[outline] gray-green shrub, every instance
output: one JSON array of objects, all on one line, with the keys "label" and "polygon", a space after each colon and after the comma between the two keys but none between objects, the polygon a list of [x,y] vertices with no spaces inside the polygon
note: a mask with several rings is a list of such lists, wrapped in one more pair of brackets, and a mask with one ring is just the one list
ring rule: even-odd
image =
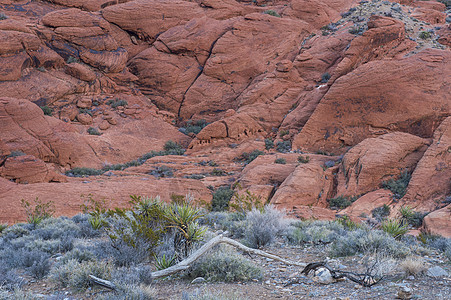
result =
[{"label": "gray-green shrub", "polygon": [[246,242],[250,247],[259,248],[272,243],[278,234],[282,233],[287,228],[287,224],[284,219],[285,214],[271,205],[266,205],[262,211],[254,208],[249,212],[247,213],[245,223],[246,228],[244,233]]}]

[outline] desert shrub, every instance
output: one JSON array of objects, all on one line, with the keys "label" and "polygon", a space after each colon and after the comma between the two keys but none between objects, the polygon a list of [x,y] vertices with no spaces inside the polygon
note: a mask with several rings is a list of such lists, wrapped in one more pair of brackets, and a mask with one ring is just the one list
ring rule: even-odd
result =
[{"label": "desert shrub", "polygon": [[377,251],[386,253],[394,257],[406,257],[409,253],[409,249],[400,242],[396,240],[385,232],[378,230],[357,229],[357,230],[347,232],[347,234],[335,240],[331,245],[330,254],[337,257],[346,256],[350,256],[362,253],[363,254],[375,252]]},{"label": "desert shrub", "polygon": [[1,236],[4,230],[8,228],[8,224],[6,223],[0,223],[0,236]]},{"label": "desert shrub", "polygon": [[421,274],[425,272],[426,271],[425,262],[421,257],[407,257],[399,263],[399,268],[408,275],[411,275],[416,276]]},{"label": "desert shrub", "polygon": [[157,178],[166,178],[173,177],[174,175],[174,169],[164,165],[160,166],[158,166],[152,170],[147,173],[150,175],[152,175],[156,177]]},{"label": "desert shrub", "polygon": [[52,216],[54,212],[54,205],[52,201],[51,201],[44,203],[39,200],[37,196],[34,201],[34,205],[23,199],[21,201],[21,205],[25,210],[27,218],[27,222],[30,224],[36,225],[38,224],[43,220]]},{"label": "desert shrub", "polygon": [[48,218],[43,220],[37,227],[33,232],[34,236],[41,238],[45,240],[54,239],[65,239],[76,238],[81,237],[81,232],[79,227],[70,219],[66,217],[61,217],[57,218]]},{"label": "desert shrub", "polygon": [[65,263],[71,260],[75,260],[80,263],[84,261],[94,261],[96,258],[93,252],[84,247],[81,248],[75,248],[68,252],[63,256],[60,258],[59,262],[64,264]]},{"label": "desert shrub", "polygon": [[49,259],[47,258],[41,258],[40,260],[36,260],[28,269],[28,270],[32,276],[38,279],[42,279],[43,278],[49,273],[51,265]]},{"label": "desert shrub", "polygon": [[403,171],[397,180],[391,179],[382,183],[382,187],[389,190],[393,192],[393,197],[396,199],[400,199],[405,195],[407,187],[409,183],[411,178],[411,174],[407,171]]},{"label": "desert shrub", "polygon": [[171,140],[170,140],[166,142],[164,146],[164,150],[166,153],[166,155],[183,155],[185,151],[181,145]]},{"label": "desert shrub", "polygon": [[235,159],[238,161],[245,162],[243,163],[248,164],[258,157],[260,155],[264,155],[264,152],[259,150],[254,150],[250,153],[244,152],[238,157]]},{"label": "desert shrub", "polygon": [[8,18],[8,17],[5,13],[1,12],[0,13],[0,20],[4,20]]},{"label": "desert shrub", "polygon": [[52,108],[48,107],[50,106],[44,105],[46,106],[40,106],[40,107],[44,114],[45,115],[51,116],[53,111]]},{"label": "desert shrub", "polygon": [[287,140],[289,141],[280,141],[276,143],[276,150],[280,152],[285,153],[291,151],[291,141]]},{"label": "desert shrub", "polygon": [[212,206],[211,207],[212,211],[221,211],[228,210],[229,206],[229,203],[231,199],[235,193],[230,187],[219,187],[213,194],[212,202]]},{"label": "desert shrub", "polygon": [[243,257],[229,248],[221,247],[218,250],[210,253],[201,258],[193,264],[187,276],[192,278],[203,277],[210,281],[234,282],[241,281],[248,281],[254,279],[262,279],[262,270],[251,261]]},{"label": "desert shrub", "polygon": [[129,103],[125,100],[121,100],[116,98],[117,99],[107,101],[107,105],[110,105],[111,108],[116,108],[120,106],[127,106],[128,104]]},{"label": "desert shrub", "polygon": [[396,239],[400,238],[408,232],[408,226],[402,221],[394,219],[390,219],[383,221],[381,225],[381,229]]},{"label": "desert shrub", "polygon": [[143,285],[126,284],[120,283],[116,283],[117,290],[107,293],[95,298],[98,300],[122,300],[126,299],[135,300],[147,300],[156,299],[156,294],[155,289],[149,286]]},{"label": "desert shrub", "polygon": [[278,158],[276,159],[275,159],[274,163],[279,164],[286,164],[286,160],[283,158]]},{"label": "desert shrub", "polygon": [[32,230],[33,230],[34,226],[30,224],[24,224],[19,223],[11,226],[3,230],[2,239],[5,242],[15,239],[20,237],[29,235]]},{"label": "desert shrub", "polygon": [[259,248],[272,243],[278,234],[282,233],[287,227],[286,223],[283,219],[285,215],[283,212],[277,210],[271,205],[266,205],[262,211],[254,208],[249,212],[247,213],[245,222],[246,226],[245,233],[244,233],[246,242],[250,247]]},{"label": "desert shrub", "polygon": [[93,127],[89,127],[87,131],[88,134],[91,135],[101,135],[101,134],[98,129]]},{"label": "desert shrub", "polygon": [[357,200],[357,197],[345,196],[341,196],[343,195],[333,198],[327,199],[330,208],[333,209],[343,209],[349,206],[355,201]]},{"label": "desert shrub", "polygon": [[[72,219],[79,229],[79,233],[80,237],[87,238],[92,238],[97,237],[101,235],[101,231],[93,227],[92,220],[95,219],[99,219],[103,218],[102,215],[96,216],[98,215],[92,216],[88,214],[79,214],[73,217],[72,218]],[[104,223],[102,223],[103,227]]]},{"label": "desert shrub", "polygon": [[281,17],[276,11],[272,10],[268,10],[264,11],[264,14],[267,14],[275,17],[279,17],[279,18]]},{"label": "desert shrub", "polygon": [[[22,277],[17,274],[16,270],[7,267],[6,263],[5,263],[0,260],[0,274],[2,274],[1,278],[0,279],[0,291],[2,287],[4,289],[5,289],[9,291],[13,291],[14,289],[22,287],[27,281]],[[2,299],[1,296],[0,299]]]},{"label": "desert shrub", "polygon": [[432,37],[432,33],[427,31],[422,31],[421,33],[420,31],[419,38],[422,39],[430,39]]},{"label": "desert shrub", "polygon": [[70,170],[65,173],[67,176],[74,177],[79,177],[94,176],[103,174],[105,171],[102,169],[98,169],[82,167],[77,167]]},{"label": "desert shrub", "polygon": [[337,222],[323,221],[301,221],[293,224],[290,231],[287,235],[287,238],[290,243],[297,244],[313,243],[314,244],[323,244],[330,243],[340,237],[346,234],[344,226]]},{"label": "desert shrub", "polygon": [[197,121],[191,120],[186,121],[186,122],[185,126],[180,128],[179,130],[183,133],[189,135],[187,134],[193,133],[197,135],[202,129],[208,125],[208,123],[203,119],[199,120],[195,120]]},{"label": "desert shrub", "polygon": [[27,154],[21,151],[11,151],[11,153],[7,156],[10,157],[17,157],[26,155]]},{"label": "desert shrub", "polygon": [[263,141],[265,142],[265,148],[266,150],[270,150],[270,149],[274,148],[274,143],[273,139],[269,138],[267,138]]},{"label": "desert shrub", "polygon": [[55,267],[51,269],[50,273],[50,277],[52,281],[59,285],[63,287],[70,287],[80,289],[85,289],[93,285],[88,275],[93,275],[100,278],[110,280],[112,268],[110,264],[106,262],[102,261],[84,261],[80,263],[76,260],[69,260],[63,264],[59,264]]},{"label": "desert shrub", "polygon": [[350,230],[355,230],[359,228],[363,228],[363,226],[362,225],[352,221],[348,216],[344,215],[345,216],[341,216],[336,219],[336,222],[344,227],[345,229]]},{"label": "desert shrub", "polygon": [[197,291],[191,293],[185,292],[182,293],[182,300],[245,300],[249,298],[246,298],[241,295],[236,295],[236,294],[229,291],[225,292],[219,291],[210,292],[212,291],[202,291],[198,289]]},{"label": "desert shrub", "polygon": [[309,156],[305,156],[305,157],[301,155],[297,157],[297,159],[299,163],[303,163],[304,164],[309,162],[310,161],[310,157]]},{"label": "desert shrub", "polygon": [[411,208],[408,206],[404,206],[400,208],[401,220],[405,221],[408,224],[416,228],[420,227],[422,225],[425,214],[415,211]]},{"label": "desert shrub", "polygon": [[383,220],[390,215],[390,207],[386,204],[382,205],[384,206],[378,207],[372,210],[372,215],[376,220],[381,221]]},{"label": "desert shrub", "polygon": [[321,79],[321,83],[327,83],[331,77],[331,75],[327,72],[323,74],[322,73]]},{"label": "desert shrub", "polygon": [[134,266],[117,268],[112,271],[111,280],[114,283],[119,286],[124,285],[122,284],[130,285],[147,284],[151,284],[152,280],[151,272],[152,274],[152,268],[148,265],[137,265],[139,266]]},{"label": "desert shrub", "polygon": [[[247,213],[255,208],[263,212],[265,203],[262,201],[261,197],[247,190],[243,193],[235,193],[229,203],[230,210],[242,215],[244,218]],[[238,189],[242,188],[237,184]]]},{"label": "desert shrub", "polygon": [[212,176],[226,176],[227,174],[226,172],[219,168],[214,168],[212,172],[211,173]]}]

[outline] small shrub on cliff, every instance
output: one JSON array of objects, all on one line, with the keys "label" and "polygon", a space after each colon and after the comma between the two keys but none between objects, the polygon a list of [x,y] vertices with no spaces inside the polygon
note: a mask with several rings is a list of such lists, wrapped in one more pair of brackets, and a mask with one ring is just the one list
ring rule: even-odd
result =
[{"label": "small shrub on cliff", "polygon": [[3,20],[8,19],[8,16],[2,12],[0,14],[0,20]]},{"label": "small shrub on cliff", "polygon": [[164,146],[164,151],[167,153],[164,155],[183,155],[185,151],[181,145],[171,140],[170,140],[166,142]]},{"label": "small shrub on cliff", "polygon": [[11,154],[7,156],[10,157],[14,157],[23,156],[27,154],[21,151],[11,151]]},{"label": "small shrub on cliff", "polygon": [[330,208],[335,209],[343,209],[349,206],[356,200],[357,200],[357,197],[345,196],[336,196],[338,197],[328,199],[329,204]]},{"label": "small shrub on cliff", "polygon": [[397,180],[391,179],[382,183],[382,188],[387,189],[393,192],[393,197],[396,199],[401,199],[405,194],[409,183],[411,178],[411,175],[407,170],[402,172]]},{"label": "small shrub on cliff", "polygon": [[51,116],[53,111],[49,106],[45,105],[46,106],[40,106],[40,107],[42,110],[45,116],[46,115]]},{"label": "small shrub on cliff", "polygon": [[425,214],[415,211],[411,208],[408,206],[404,206],[400,208],[401,219],[403,220],[409,224],[410,225],[416,228],[420,227],[422,225]]},{"label": "small shrub on cliff", "polygon": [[258,157],[259,155],[263,155],[264,153],[263,151],[257,150],[253,150],[252,152],[248,153],[247,152],[243,152],[240,156],[236,158],[237,161],[241,161],[245,163],[246,164],[248,164]]},{"label": "small shrub on cliff", "polygon": [[424,39],[430,39],[432,37],[432,33],[427,31],[422,31],[421,33],[420,31],[419,38],[426,40]]},{"label": "small shrub on cliff", "polygon": [[301,155],[300,157],[299,155],[297,159],[299,163],[303,163],[304,164],[308,163],[310,161],[310,157],[309,156],[305,156],[305,157]]},{"label": "small shrub on cliff", "polygon": [[93,127],[89,127],[87,131],[88,134],[91,135],[99,135],[97,136],[101,135],[101,134],[98,129]]},{"label": "small shrub on cliff", "polygon": [[264,140],[265,144],[265,148],[266,150],[270,150],[270,149],[274,148],[274,142],[271,138],[267,138]]},{"label": "small shrub on cliff", "polygon": [[127,106],[128,104],[129,103],[125,100],[114,99],[116,100],[111,100],[107,101],[107,105],[110,105],[113,109],[118,107],[121,106]]},{"label": "small shrub on cliff", "polygon": [[276,159],[275,159],[274,163],[279,164],[286,164],[286,160],[283,158],[278,158]]},{"label": "small shrub on cliff", "polygon": [[372,215],[376,220],[381,221],[383,220],[390,215],[390,207],[386,204],[382,205],[384,206],[378,207],[372,210]]},{"label": "small shrub on cliff", "polygon": [[267,14],[275,17],[279,17],[279,18],[281,17],[276,11],[272,10],[268,10],[264,11],[264,14]]},{"label": "small shrub on cliff", "polygon": [[276,150],[283,153],[289,152],[291,149],[291,141],[287,140],[289,141],[281,141],[277,142],[276,146]]},{"label": "small shrub on cliff", "polygon": [[183,133],[189,135],[187,134],[193,133],[197,135],[202,129],[208,125],[208,124],[205,119],[200,119],[202,120],[198,120],[194,121],[194,120],[187,120],[185,126],[180,128],[179,131],[181,131]]},{"label": "small shrub on cliff", "polygon": [[327,72],[323,74],[322,73],[321,79],[321,83],[327,83],[331,77],[331,75]]},{"label": "small shrub on cliff", "polygon": [[228,210],[229,206],[229,203],[231,199],[235,193],[230,187],[220,187],[214,192],[212,202],[212,208],[211,206],[212,211],[224,211]]}]

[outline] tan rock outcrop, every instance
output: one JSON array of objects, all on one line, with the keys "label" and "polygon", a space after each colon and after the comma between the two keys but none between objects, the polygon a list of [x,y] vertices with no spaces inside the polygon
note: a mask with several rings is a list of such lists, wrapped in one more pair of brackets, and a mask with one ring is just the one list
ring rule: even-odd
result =
[{"label": "tan rock outcrop", "polygon": [[436,235],[440,235],[447,238],[451,238],[451,231],[450,227],[451,219],[451,204],[439,210],[437,210],[427,215],[424,219],[424,227],[426,231]]}]

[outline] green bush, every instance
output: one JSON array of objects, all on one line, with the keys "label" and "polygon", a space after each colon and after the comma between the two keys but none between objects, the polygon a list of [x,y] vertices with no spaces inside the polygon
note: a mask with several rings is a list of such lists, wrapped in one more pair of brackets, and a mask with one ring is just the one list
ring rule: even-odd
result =
[{"label": "green bush", "polygon": [[230,187],[220,187],[214,192],[212,200],[212,208],[211,206],[212,211],[224,211],[228,210],[229,206],[229,203],[231,199],[235,193]]},{"label": "green bush", "polygon": [[289,152],[291,149],[291,141],[280,141],[276,143],[276,150],[283,153]]},{"label": "green bush", "polygon": [[274,148],[274,142],[271,138],[267,138],[264,140],[265,144],[265,148],[266,150],[270,150],[270,149]]},{"label": "green bush", "polygon": [[208,123],[203,119],[199,120],[195,120],[197,121],[191,120],[186,121],[186,122],[185,126],[180,128],[179,131],[184,132],[182,133],[189,135],[187,134],[193,133],[197,135],[200,131],[208,125]]},{"label": "green bush", "polygon": [[181,145],[171,140],[170,140],[166,142],[164,146],[164,152],[165,150],[167,154],[165,155],[183,155],[185,151]]},{"label": "green bush", "polygon": [[403,171],[397,180],[391,179],[382,183],[382,187],[389,190],[393,192],[393,197],[396,199],[401,199],[405,194],[409,183],[411,178],[411,174],[407,171]]},{"label": "green bush", "polygon": [[214,168],[212,172],[211,173],[212,176],[226,176],[227,174],[226,172],[221,169],[217,168]]},{"label": "green bush", "polygon": [[244,152],[238,157],[235,159],[238,161],[245,162],[243,163],[248,164],[258,157],[260,155],[264,155],[264,152],[259,150],[254,150],[250,153]]},{"label": "green bush", "polygon": [[432,37],[432,33],[431,32],[423,31],[421,33],[420,31],[419,38],[420,38],[425,40],[430,38]]},{"label": "green bush", "polygon": [[408,206],[404,206],[400,208],[401,219],[406,222],[410,225],[416,228],[420,227],[423,223],[423,221],[425,214],[418,212],[414,211],[413,209]]},{"label": "green bush", "polygon": [[343,209],[349,206],[355,201],[357,200],[357,197],[355,195],[354,197],[348,196],[342,196],[342,195],[337,197],[328,199],[327,201],[329,202],[329,207],[333,209]]},{"label": "green bush", "polygon": [[87,131],[88,134],[91,135],[99,135],[97,136],[101,135],[101,134],[98,129],[93,127],[89,127]]},{"label": "green bush", "polygon": [[79,262],[76,260],[70,260],[65,262],[61,263],[55,267],[50,271],[50,277],[52,281],[59,285],[63,287],[70,287],[80,289],[84,289],[88,288],[93,285],[92,281],[90,280],[89,275],[93,275],[100,278],[104,279],[109,280],[111,276],[112,267],[109,263],[102,261],[87,261]]},{"label": "green bush", "polygon": [[37,225],[42,221],[47,218],[52,217],[55,211],[53,202],[51,201],[45,203],[41,202],[37,196],[34,201],[34,205],[23,199],[21,201],[21,205],[25,210],[27,218],[27,222],[30,224]]},{"label": "green bush", "polygon": [[386,204],[383,205],[383,206],[376,208],[372,210],[372,215],[376,220],[381,221],[383,220],[390,215],[390,207]]},{"label": "green bush", "polygon": [[113,109],[118,107],[121,106],[127,106],[128,104],[129,103],[125,100],[120,100],[116,98],[115,100],[111,100],[107,101],[107,105],[110,105]]},{"label": "green bush", "polygon": [[275,159],[274,163],[279,164],[286,164],[286,160],[283,158],[278,158],[276,159]]},{"label": "green bush", "polygon": [[193,264],[188,276],[192,278],[203,277],[210,281],[232,282],[243,281],[249,281],[253,279],[262,279],[262,270],[250,260],[244,258],[236,252],[223,247],[221,247],[220,250],[210,253],[203,257]]},{"label": "green bush", "polygon": [[323,74],[322,73],[321,79],[321,83],[327,83],[331,77],[331,75],[327,72]]},{"label": "green bush", "polygon": [[276,11],[272,10],[268,10],[264,11],[264,14],[267,14],[275,17],[279,17],[279,18],[281,17]]},{"label": "green bush", "polygon": [[308,156],[298,156],[297,160],[298,160],[299,163],[301,163],[305,164],[309,162],[310,161],[310,157]]},{"label": "green bush", "polygon": [[346,235],[344,226],[337,222],[323,221],[300,221],[293,224],[293,225],[288,232],[287,237],[288,241],[293,244],[303,244],[307,243],[320,244],[325,244],[330,243],[334,241],[342,236]]},{"label": "green bush", "polygon": [[40,106],[40,107],[42,110],[45,116],[46,115],[51,116],[53,111],[49,106],[45,105],[46,106]]}]

